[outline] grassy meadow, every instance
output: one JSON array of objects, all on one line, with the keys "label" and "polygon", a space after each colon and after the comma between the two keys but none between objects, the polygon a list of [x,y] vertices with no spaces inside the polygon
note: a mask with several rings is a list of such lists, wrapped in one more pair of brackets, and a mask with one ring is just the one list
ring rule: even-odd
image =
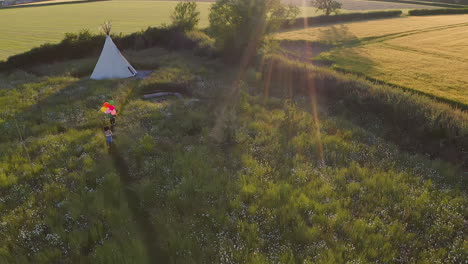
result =
[{"label": "grassy meadow", "polygon": [[107,153],[100,128],[104,121],[95,109],[95,105],[111,97],[120,102],[124,99],[132,85],[127,82],[112,82],[93,83],[62,74],[34,75],[19,71],[6,75],[0,74],[0,150],[0,217],[1,227],[0,263],[49,263],[57,261],[71,263],[128,263],[135,261],[142,263],[147,261],[148,252],[141,239],[142,235],[132,217],[124,191],[124,186],[111,158]]},{"label": "grassy meadow", "polygon": [[320,54],[319,59],[333,62],[333,67],[366,75],[372,78],[412,89],[441,98],[467,105],[468,103],[468,76],[464,73],[468,66],[468,57],[464,43],[468,40],[463,33],[468,28],[467,15],[454,15],[452,16],[406,17],[384,20],[349,23],[326,26],[313,27],[294,31],[284,32],[277,35],[278,39],[286,40],[327,43],[337,46],[326,52]]},{"label": "grassy meadow", "polygon": [[[373,133],[374,121],[358,125],[348,118],[330,110],[329,101],[318,98],[315,107],[308,96],[297,94],[292,97],[282,97],[291,87],[280,82],[273,81],[278,97],[267,99],[263,97],[264,83],[258,80],[259,72],[251,68],[242,85],[237,105],[229,94],[234,70],[211,61],[184,54],[173,53],[154,58],[161,65],[149,78],[141,82],[129,98],[119,121],[117,146],[129,169],[134,188],[154,227],[160,234],[159,247],[168,254],[171,263],[329,263],[364,262],[435,262],[449,259],[453,263],[463,259],[463,222],[466,217],[462,212],[468,200],[460,182],[461,172],[457,166],[437,159],[431,161],[422,155],[406,153],[398,146]],[[141,94],[149,91],[174,90],[186,87],[193,98],[155,103],[141,99]],[[216,129],[218,120],[222,120],[221,130]],[[383,124],[383,129],[391,129],[392,124]]]},{"label": "grassy meadow", "polygon": [[[243,79],[238,101],[229,96],[235,71],[214,59],[197,57],[189,51],[171,53],[159,47],[145,50],[123,52],[131,63],[156,69],[148,79],[96,81],[75,77],[74,71],[92,70],[94,57],[54,64],[34,66],[30,73],[19,71],[0,75],[1,188],[0,220],[2,224],[0,258],[2,263],[154,263],[158,260],[167,263],[299,263],[390,262],[439,262],[460,263],[466,256],[466,207],[468,202],[459,165],[415,153],[411,154],[373,132],[376,122],[360,124],[330,109],[328,100],[311,100],[306,96],[264,98],[261,73],[252,67]],[[111,155],[107,154],[102,129],[107,120],[99,110],[102,101],[114,99],[119,113],[115,135],[115,146]],[[141,100],[144,93],[170,90],[183,92],[185,99],[156,102]],[[280,82],[274,82],[275,89],[287,92],[291,87]],[[390,132],[394,124],[383,122],[381,128]],[[466,118],[466,114],[458,113],[458,119]]]}]

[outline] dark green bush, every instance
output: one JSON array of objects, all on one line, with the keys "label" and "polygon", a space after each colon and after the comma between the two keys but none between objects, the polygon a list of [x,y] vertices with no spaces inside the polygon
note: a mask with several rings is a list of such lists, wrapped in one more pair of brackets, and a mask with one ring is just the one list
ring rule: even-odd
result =
[{"label": "dark green bush", "polygon": [[343,14],[328,16],[322,16],[302,18],[298,18],[292,23],[283,25],[282,29],[294,28],[298,27],[302,27],[306,26],[305,21],[307,21],[307,25],[311,25],[318,24],[327,23],[344,22],[360,20],[377,19],[382,18],[397,17],[401,15],[403,11],[395,10],[393,11],[380,11],[361,13],[353,13]]},{"label": "dark green bush", "polygon": [[197,3],[194,1],[188,1],[186,2],[179,2],[176,6],[171,18],[173,25],[174,26],[181,29],[181,30],[188,31],[195,29],[197,27],[200,20],[200,12],[196,10],[197,8]]},{"label": "dark green bush", "polygon": [[460,14],[468,14],[468,8],[464,8],[462,9],[421,9],[411,10],[407,13],[412,16],[418,16],[437,15],[441,15]]},{"label": "dark green bush", "polygon": [[196,43],[195,52],[198,55],[210,56],[214,56],[216,54],[216,50],[214,46],[214,40],[207,35],[206,33],[199,31],[191,31],[186,33],[186,37],[195,43]]},{"label": "dark green bush", "polygon": [[292,5],[284,6],[281,0],[271,0],[267,1],[261,0],[220,0],[211,6],[209,17],[210,25],[208,29],[209,34],[215,39],[215,45],[221,52],[226,62],[231,63],[236,63],[241,62],[248,65],[251,56],[247,56],[249,53],[254,54],[264,45],[268,34],[277,31],[282,25],[291,21],[296,17],[299,12],[298,7]]}]

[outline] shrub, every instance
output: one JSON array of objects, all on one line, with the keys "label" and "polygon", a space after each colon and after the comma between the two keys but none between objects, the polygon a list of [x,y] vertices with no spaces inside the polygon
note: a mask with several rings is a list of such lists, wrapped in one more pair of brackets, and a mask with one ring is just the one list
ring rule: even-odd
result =
[{"label": "shrub", "polygon": [[[326,23],[332,23],[354,21],[361,20],[376,19],[383,18],[396,17],[401,16],[402,12],[403,11],[396,10],[392,11],[380,11],[361,13],[355,13],[341,14],[330,16],[319,16],[315,17],[299,18],[295,19],[292,23],[283,25],[281,29],[285,29],[299,27],[305,27],[306,25],[310,25]],[[307,21],[307,24],[304,23]]]},{"label": "shrub", "polygon": [[422,9],[410,10],[408,13],[409,15],[414,16],[420,16],[437,15],[441,15],[460,14],[468,14],[468,8],[465,8],[461,9]]},{"label": "shrub", "polygon": [[215,40],[216,47],[223,52],[224,57],[228,61],[238,62],[242,60],[249,60],[263,44],[267,33],[277,30],[281,25],[297,16],[298,12],[298,8],[294,6],[284,6],[280,0],[273,0],[269,1],[259,0],[221,0],[213,4],[209,17],[210,24],[209,31]]},{"label": "shrub", "polygon": [[179,2],[176,6],[174,11],[171,17],[173,25],[174,26],[184,31],[188,31],[192,30],[197,27],[200,19],[200,13],[196,9],[198,4],[194,1],[189,1],[185,2]]},{"label": "shrub", "polygon": [[210,38],[206,33],[199,31],[188,31],[190,32],[186,32],[186,37],[190,40],[196,43],[195,53],[198,55],[213,56],[215,55],[214,39]]},{"label": "shrub", "polygon": [[312,2],[314,7],[315,7],[319,10],[323,10],[325,12],[325,16],[329,16],[332,13],[338,14],[338,10],[340,9],[342,5],[340,2],[333,0],[315,0]]}]

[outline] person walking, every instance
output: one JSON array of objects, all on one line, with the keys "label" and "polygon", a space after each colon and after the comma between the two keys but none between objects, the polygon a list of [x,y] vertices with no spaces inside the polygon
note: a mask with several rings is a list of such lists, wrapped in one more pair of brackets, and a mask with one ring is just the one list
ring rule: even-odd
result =
[{"label": "person walking", "polygon": [[106,142],[108,146],[109,150],[111,148],[112,140],[112,136],[113,136],[112,132],[108,126],[107,126],[105,127],[104,128],[104,133],[106,138]]}]

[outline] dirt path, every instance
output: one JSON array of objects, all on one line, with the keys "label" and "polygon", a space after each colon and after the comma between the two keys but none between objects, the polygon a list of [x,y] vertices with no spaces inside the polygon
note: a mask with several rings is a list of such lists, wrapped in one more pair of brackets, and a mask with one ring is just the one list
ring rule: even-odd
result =
[{"label": "dirt path", "polygon": [[132,212],[133,219],[137,224],[140,233],[143,238],[150,261],[151,264],[162,263],[162,264],[169,263],[169,258],[166,252],[161,249],[158,242],[159,238],[158,234],[150,220],[150,215],[145,209],[140,206],[140,202],[137,193],[130,188],[133,181],[129,173],[129,169],[126,162],[120,154],[118,149],[114,144],[111,151],[111,155],[114,161],[115,166],[119,174],[124,187],[124,191],[127,201],[129,207]]},{"label": "dirt path", "polygon": [[[163,250],[160,246],[158,233],[150,220],[151,218],[149,213],[142,207],[137,193],[131,189],[131,186],[134,181],[131,177],[128,165],[124,158],[122,157],[116,144],[112,142],[112,147],[110,153],[118,173],[123,184],[123,190],[125,194],[128,205],[132,213],[132,218],[137,224],[138,230],[143,240],[147,253],[149,259],[149,263],[154,264],[162,263],[163,264],[170,263],[168,253]],[[121,110],[120,114],[124,113],[125,106],[128,102],[128,98],[132,97],[133,89],[126,97],[121,106]],[[116,130],[115,126],[111,126],[112,131],[114,134]]]}]

